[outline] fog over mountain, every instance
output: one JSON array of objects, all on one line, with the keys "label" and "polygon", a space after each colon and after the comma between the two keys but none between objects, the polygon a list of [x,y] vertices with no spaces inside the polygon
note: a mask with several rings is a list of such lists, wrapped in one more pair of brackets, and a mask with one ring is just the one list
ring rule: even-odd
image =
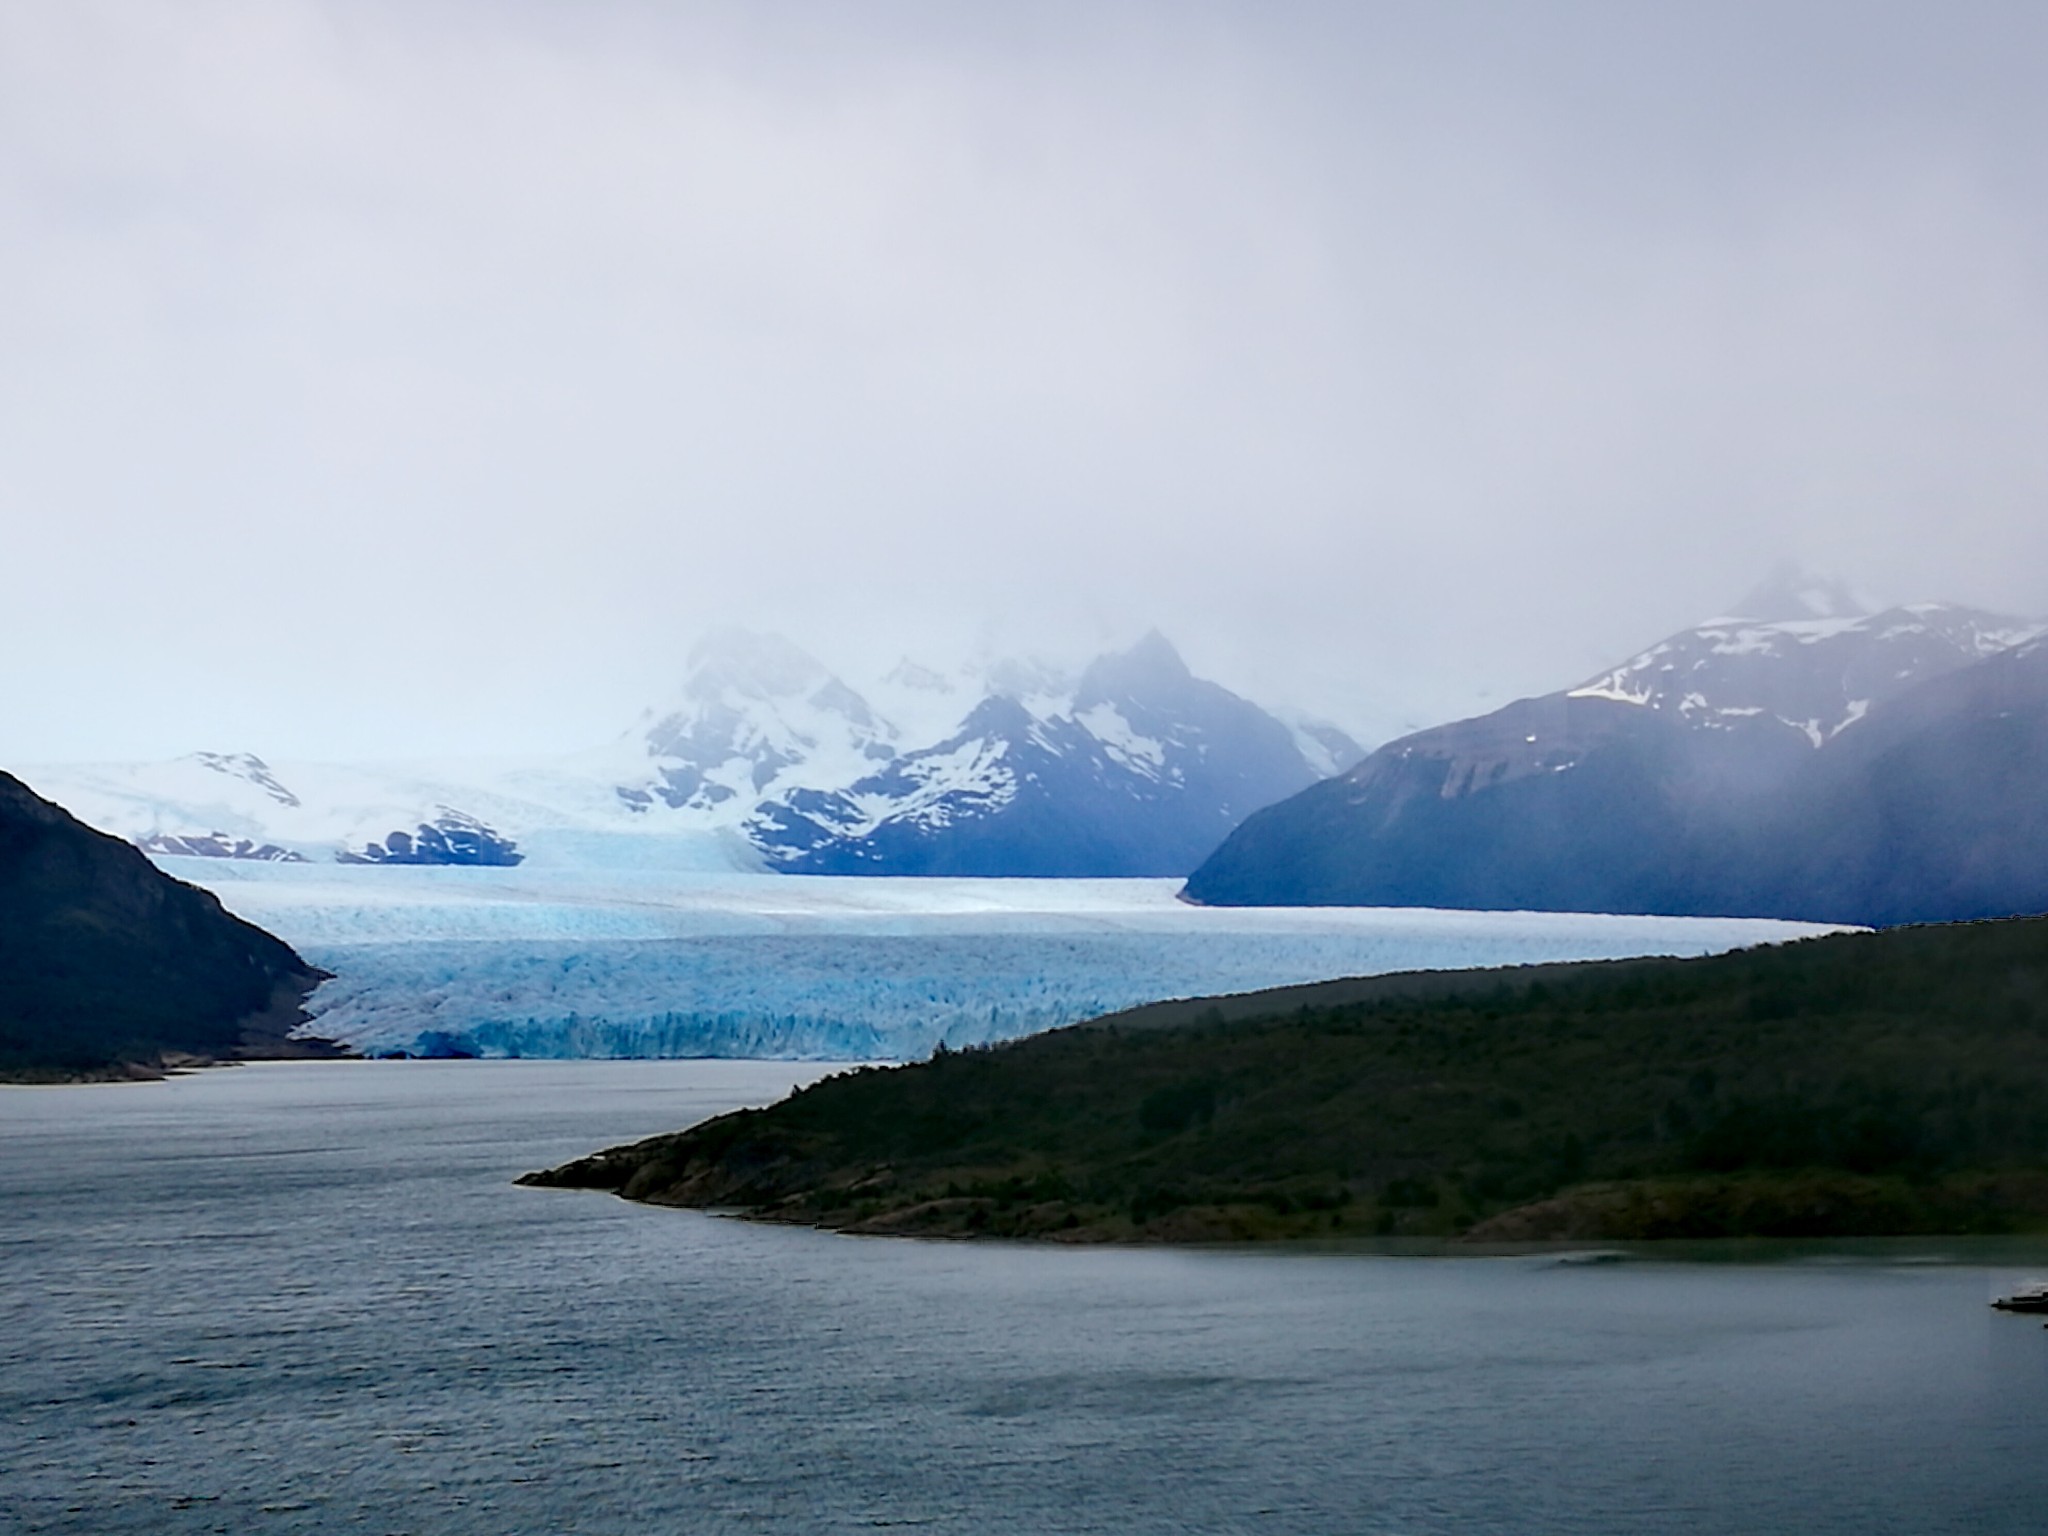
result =
[{"label": "fog over mountain", "polygon": [[0,613],[0,762],[162,760],[203,749],[315,760],[552,752],[596,742],[682,682],[694,638],[725,623],[781,634],[866,687],[1028,654],[1073,671],[1160,628],[1199,677],[1270,708],[1325,718],[1371,745],[1554,689],[1714,612],[1786,556],[1846,579],[1874,608],[1936,600],[2033,619],[2048,607],[2048,98],[2037,85],[2048,11],[2027,3],[1110,4],[961,5],[490,0],[73,0],[0,10],[0,516],[11,580]]},{"label": "fog over mountain", "polygon": [[692,652],[684,686],[604,746],[524,758],[322,763],[207,750],[152,762],[22,765],[24,776],[100,830],[127,838],[152,855],[282,863],[563,867],[763,870],[816,874],[1115,877],[1185,875],[1249,814],[1358,763],[1365,749],[1327,721],[1278,716],[1190,672],[1170,641],[1156,633],[1069,676],[1042,662],[1015,658],[947,675],[905,660],[883,682],[884,715],[822,662],[782,637],[729,628],[706,636]]},{"label": "fog over mountain", "polygon": [[1858,924],[1949,921],[2039,912],[2048,906],[2048,624],[1951,605],[1915,604],[1868,612],[1845,587],[1785,570],[1717,617],[1665,639],[1580,684],[1390,742],[1349,770],[1248,818],[1189,879],[1185,895],[1206,902],[1778,916]]}]

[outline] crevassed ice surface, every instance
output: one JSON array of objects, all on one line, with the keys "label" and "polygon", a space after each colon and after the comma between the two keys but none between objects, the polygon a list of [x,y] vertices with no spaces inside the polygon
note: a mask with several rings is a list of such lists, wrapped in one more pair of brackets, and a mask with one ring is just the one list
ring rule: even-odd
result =
[{"label": "crevassed ice surface", "polygon": [[1177,880],[1023,880],[790,877],[635,868],[581,869],[361,868],[165,858],[171,872],[216,891],[230,910],[277,933],[336,976],[315,995],[313,1031],[371,1050],[459,1050],[487,1056],[919,1058],[941,1041],[954,1047],[1016,1037],[1148,1001],[1388,972],[1663,954],[1695,955],[1825,931],[1779,921],[1385,909],[1203,909],[1176,901]]}]

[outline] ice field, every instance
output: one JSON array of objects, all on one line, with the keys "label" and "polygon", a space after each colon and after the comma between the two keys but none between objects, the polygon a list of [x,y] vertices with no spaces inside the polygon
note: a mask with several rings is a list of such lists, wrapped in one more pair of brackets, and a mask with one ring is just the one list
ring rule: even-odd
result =
[{"label": "ice field", "polygon": [[314,1031],[366,1049],[544,1057],[740,1057],[907,1060],[933,1049],[1010,1038],[1158,998],[1240,991],[1348,975],[1656,954],[1695,955],[1826,931],[1783,921],[1381,909],[1199,908],[1176,901],[1177,880],[1001,880],[801,877],[640,869],[361,867],[163,858],[166,870],[216,892],[229,909],[277,933],[335,976],[313,997]]}]

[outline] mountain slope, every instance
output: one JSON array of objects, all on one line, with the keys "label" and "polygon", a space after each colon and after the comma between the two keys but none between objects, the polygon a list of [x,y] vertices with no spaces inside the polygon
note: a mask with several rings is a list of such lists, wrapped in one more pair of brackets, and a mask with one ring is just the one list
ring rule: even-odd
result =
[{"label": "mountain slope", "polygon": [[[1189,899],[1226,904],[1350,904],[1790,916],[1852,923],[2032,910],[2023,852],[1998,855],[1996,826],[2034,815],[2044,789],[2016,725],[1991,724],[1999,691],[1993,682],[2032,645],[2039,627],[1963,608],[1923,605],[1874,613],[1774,619],[1744,615],[1707,621],[1578,686],[1388,744],[1351,771],[1253,817],[1189,879]],[[1939,738],[1967,727],[1991,743],[2013,736],[1994,758],[1942,748]],[[1885,882],[1901,893],[1917,884],[1926,900],[1879,895]],[[1998,782],[1967,791],[1970,772],[1995,773]],[[1917,863],[1896,861],[1907,843],[1918,848]]]},{"label": "mountain slope", "polygon": [[150,853],[281,862],[424,863],[511,866],[525,857],[517,836],[502,828],[529,809],[517,798],[490,791],[462,772],[395,765],[273,764],[251,752],[199,752],[164,762],[38,766],[24,770],[91,825],[123,837]]},{"label": "mountain slope", "polygon": [[1072,695],[1040,713],[1012,695],[993,694],[978,703],[955,734],[834,792],[802,791],[759,807],[747,829],[775,867],[790,873],[1058,876],[1174,876],[1194,867],[1247,813],[1314,783],[1318,777],[1289,726],[1218,685],[1194,677],[1167,640],[1153,632],[1129,650],[1100,658],[1083,673]]},{"label": "mountain slope", "polygon": [[165,763],[39,766],[32,772],[86,820],[157,854],[282,861],[511,866],[526,860],[656,862],[722,869],[759,867],[737,828],[760,798],[811,777],[836,785],[867,771],[888,754],[888,727],[816,661],[778,638],[722,630],[696,647],[679,698],[607,747],[555,759],[347,764],[267,761],[250,753],[197,752]]},{"label": "mountain slope", "polygon": [[778,636],[728,629],[712,633],[693,650],[680,703],[650,723],[643,735],[650,770],[644,780],[618,786],[623,802],[642,811],[658,801],[673,810],[744,812],[763,797],[799,785],[833,787],[894,756],[895,729],[875,715],[864,699],[810,655]]},{"label": "mountain slope", "polygon": [[358,764],[273,763],[249,753],[199,752],[165,763],[39,767],[35,775],[90,822],[160,855],[392,865],[614,864],[823,873],[951,873],[997,875],[1185,875],[1245,815],[1357,759],[1361,750],[1336,728],[1308,720],[1289,726],[1217,685],[1194,678],[1162,637],[1098,660],[1076,679],[1041,663],[995,660],[943,674],[904,663],[882,685],[916,734],[911,735],[808,653],[776,636],[724,629],[695,647],[678,696],[605,748],[534,761]]},{"label": "mountain slope", "polygon": [[1747,867],[1775,873],[1766,888],[1735,886],[1740,904],[1758,913],[1833,912],[1867,923],[1919,922],[2048,911],[2048,642],[2037,641],[1924,683],[1893,702],[1817,761],[1795,786]]},{"label": "mountain slope", "polygon": [[134,847],[85,826],[11,776],[0,772],[0,1076],[78,1075],[153,1068],[173,1058],[321,1053],[317,1045],[285,1038],[302,1016],[298,1005],[322,977],[282,942],[225,912],[214,896],[159,873]]}]

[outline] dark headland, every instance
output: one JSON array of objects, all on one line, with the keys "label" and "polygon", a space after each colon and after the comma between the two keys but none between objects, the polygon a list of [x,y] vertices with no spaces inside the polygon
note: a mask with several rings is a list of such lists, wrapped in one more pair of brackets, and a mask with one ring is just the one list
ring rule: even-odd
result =
[{"label": "dark headland", "polygon": [[272,935],[227,913],[213,895],[162,874],[138,849],[82,824],[11,776],[0,772],[0,1081],[66,1081],[158,1076],[177,1067],[237,1060],[346,1054],[328,1042],[291,1037],[305,1018],[302,1002],[325,976]]},{"label": "dark headland", "polygon": [[2048,1229],[2048,917],[1836,935],[1694,960],[1650,960],[1374,978],[1144,1008],[1013,1043],[831,1077],[766,1110],[739,1112],[524,1178],[527,1184],[605,1190],[648,1203],[707,1208],[849,1232],[1093,1241],[1214,1241],[1404,1235],[1496,1240],[1966,1233]]}]

